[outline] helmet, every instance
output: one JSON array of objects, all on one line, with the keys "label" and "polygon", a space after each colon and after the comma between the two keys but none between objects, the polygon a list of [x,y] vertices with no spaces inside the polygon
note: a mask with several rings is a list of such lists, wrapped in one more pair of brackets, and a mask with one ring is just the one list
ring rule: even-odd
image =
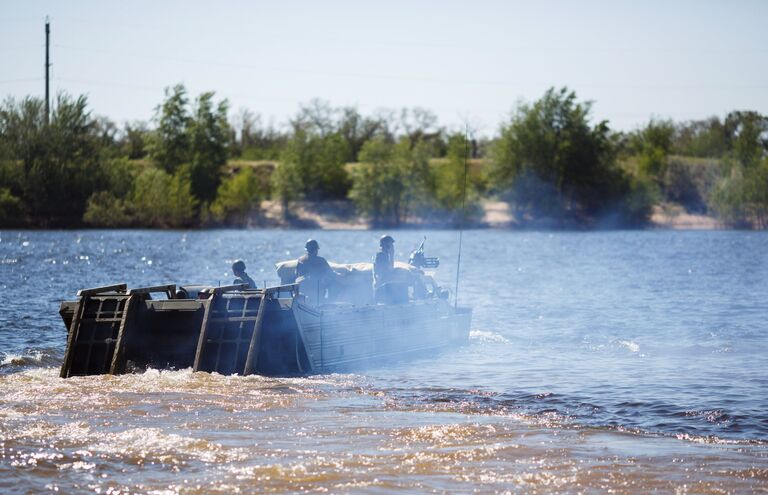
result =
[{"label": "helmet", "polygon": [[379,243],[382,248],[386,245],[390,245],[394,244],[394,240],[391,236],[387,235],[383,235],[380,239]]},{"label": "helmet", "polygon": [[233,272],[241,272],[245,271],[246,267],[245,263],[241,260],[238,260],[233,263],[232,268]]},{"label": "helmet", "polygon": [[315,251],[319,250],[319,244],[316,240],[312,239],[308,239],[306,243],[305,242],[305,247],[307,251]]}]

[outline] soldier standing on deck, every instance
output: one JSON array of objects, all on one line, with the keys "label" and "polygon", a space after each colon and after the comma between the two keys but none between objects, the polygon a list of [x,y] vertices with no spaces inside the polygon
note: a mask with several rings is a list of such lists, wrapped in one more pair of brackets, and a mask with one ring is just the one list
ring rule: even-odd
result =
[{"label": "soldier standing on deck", "polygon": [[304,291],[307,296],[314,296],[315,301],[318,302],[324,298],[325,289],[335,276],[335,274],[326,259],[318,255],[319,247],[319,243],[313,239],[308,239],[305,245],[307,253],[298,259],[296,271],[297,278],[297,282],[303,283],[307,290]]},{"label": "soldier standing on deck", "polygon": [[390,293],[391,291],[388,285],[392,282],[394,273],[394,239],[388,235],[384,235],[379,239],[380,249],[375,256],[373,269],[374,291],[376,302],[387,303],[391,303],[392,298]]}]

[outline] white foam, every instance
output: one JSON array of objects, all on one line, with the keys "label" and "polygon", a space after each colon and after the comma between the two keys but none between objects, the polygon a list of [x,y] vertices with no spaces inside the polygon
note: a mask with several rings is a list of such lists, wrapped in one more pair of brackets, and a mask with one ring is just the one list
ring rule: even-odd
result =
[{"label": "white foam", "polygon": [[42,351],[33,351],[26,354],[6,354],[0,364],[0,366],[20,366],[32,364],[42,364],[42,361],[45,355]]},{"label": "white foam", "polygon": [[639,344],[635,342],[627,340],[618,340],[617,343],[618,344],[623,347],[627,348],[630,352],[635,353],[639,352],[640,348]]},{"label": "white foam", "polygon": [[490,343],[502,343],[507,344],[511,342],[508,339],[501,335],[497,333],[489,331],[479,330],[470,330],[470,340],[475,341]]}]

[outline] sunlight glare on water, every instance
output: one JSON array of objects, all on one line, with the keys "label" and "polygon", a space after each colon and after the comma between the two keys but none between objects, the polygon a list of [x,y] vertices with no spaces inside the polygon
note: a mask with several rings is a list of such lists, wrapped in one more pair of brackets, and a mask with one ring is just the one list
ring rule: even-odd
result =
[{"label": "sunlight glare on water", "polygon": [[[57,378],[67,336],[57,312],[61,299],[72,299],[79,288],[123,282],[133,286],[175,282],[229,283],[231,260],[245,258],[249,274],[260,283],[277,284],[273,262],[299,254],[308,235],[321,241],[321,254],[334,261],[368,261],[376,249],[377,232],[224,231],[196,232],[89,231],[85,232],[0,232],[0,285],[5,299],[0,317],[0,492],[125,492],[156,493],[461,491],[548,493],[558,492],[681,493],[751,492],[768,489],[768,336],[765,325],[768,235],[742,232],[646,232],[556,233],[473,231],[465,241],[460,302],[475,309],[469,345],[443,353],[356,372],[298,378],[237,377],[178,370],[151,370],[133,375]],[[426,250],[442,259],[437,281],[454,287],[456,232],[429,232]],[[395,234],[399,260],[422,240],[419,231]]]}]

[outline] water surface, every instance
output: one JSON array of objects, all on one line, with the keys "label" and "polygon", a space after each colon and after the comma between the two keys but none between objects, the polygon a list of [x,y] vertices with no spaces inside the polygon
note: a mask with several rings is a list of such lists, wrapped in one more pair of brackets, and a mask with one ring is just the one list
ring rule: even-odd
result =
[{"label": "water surface", "polygon": [[[57,378],[67,336],[57,313],[61,299],[72,299],[79,288],[123,282],[133,286],[173,282],[230,283],[232,260],[244,258],[250,275],[260,283],[277,284],[273,262],[298,256],[308,235],[320,240],[321,254],[336,262],[370,260],[380,232],[240,231],[168,232],[132,231],[2,232],[0,239],[0,493],[61,491],[173,493],[244,492],[443,492],[648,492],[717,493],[768,490],[768,262],[768,234],[736,232],[647,232],[551,233],[472,231],[465,234],[459,301],[474,308],[470,345],[441,354],[347,374],[284,379],[151,370],[139,375]],[[427,251],[443,260],[437,279],[454,289],[457,232],[428,232]],[[421,232],[408,231],[395,234],[399,260],[421,241]]]}]

